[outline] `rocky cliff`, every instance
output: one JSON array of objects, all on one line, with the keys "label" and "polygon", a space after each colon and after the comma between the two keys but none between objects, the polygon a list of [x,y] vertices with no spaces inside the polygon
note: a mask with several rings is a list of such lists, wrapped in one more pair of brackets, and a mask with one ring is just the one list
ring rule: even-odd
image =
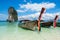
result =
[{"label": "rocky cliff", "polygon": [[11,6],[8,10],[8,17],[7,21],[12,22],[17,21],[18,20],[17,11],[12,7]]}]

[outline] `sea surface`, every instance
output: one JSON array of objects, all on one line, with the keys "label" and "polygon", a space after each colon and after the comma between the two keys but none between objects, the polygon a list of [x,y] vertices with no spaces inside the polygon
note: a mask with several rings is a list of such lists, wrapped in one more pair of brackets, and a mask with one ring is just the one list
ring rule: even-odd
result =
[{"label": "sea surface", "polygon": [[0,40],[60,40],[60,27],[56,27],[55,29],[52,25],[50,28],[41,28],[41,29],[40,33],[37,29],[36,31],[25,30],[19,27],[18,26],[18,22],[11,23],[5,22],[0,22]]}]

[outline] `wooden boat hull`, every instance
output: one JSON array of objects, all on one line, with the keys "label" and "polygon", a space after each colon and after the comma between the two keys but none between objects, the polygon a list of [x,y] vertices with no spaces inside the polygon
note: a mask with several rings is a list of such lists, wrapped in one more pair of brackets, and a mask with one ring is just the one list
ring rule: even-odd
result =
[{"label": "wooden boat hull", "polygon": [[[23,23],[19,22],[18,26],[24,29],[33,30],[34,31],[37,26],[37,25],[36,21],[26,21]],[[23,22],[23,21],[22,20],[22,22]]]},{"label": "wooden boat hull", "polygon": [[45,27],[48,28],[53,25],[53,22],[44,22],[40,24],[41,27]]},{"label": "wooden boat hull", "polygon": [[57,25],[57,27],[60,27],[60,22],[58,22]]}]

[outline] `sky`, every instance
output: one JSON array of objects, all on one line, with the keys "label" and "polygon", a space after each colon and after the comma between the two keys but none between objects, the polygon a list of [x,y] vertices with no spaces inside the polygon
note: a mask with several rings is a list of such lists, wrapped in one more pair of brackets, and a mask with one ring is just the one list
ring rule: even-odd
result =
[{"label": "sky", "polygon": [[0,20],[7,20],[8,16],[8,8],[12,6],[13,7],[14,7],[18,14],[18,20],[26,20],[24,19],[31,20],[37,20],[39,16],[42,6],[43,7],[46,9],[43,15],[42,16],[42,20],[53,20],[56,15],[58,15],[58,17],[59,15],[58,20],[60,20],[60,0],[0,0]]}]

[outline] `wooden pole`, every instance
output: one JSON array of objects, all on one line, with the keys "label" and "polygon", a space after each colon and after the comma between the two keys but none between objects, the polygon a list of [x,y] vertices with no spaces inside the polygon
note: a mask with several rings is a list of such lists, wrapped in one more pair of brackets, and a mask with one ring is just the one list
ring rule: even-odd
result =
[{"label": "wooden pole", "polygon": [[44,12],[45,8],[43,8],[42,7],[41,12],[38,19],[38,30],[40,31],[41,30],[40,23],[42,15]]},{"label": "wooden pole", "polygon": [[56,28],[56,23],[58,16],[57,14],[56,16],[53,23],[54,28]]}]

